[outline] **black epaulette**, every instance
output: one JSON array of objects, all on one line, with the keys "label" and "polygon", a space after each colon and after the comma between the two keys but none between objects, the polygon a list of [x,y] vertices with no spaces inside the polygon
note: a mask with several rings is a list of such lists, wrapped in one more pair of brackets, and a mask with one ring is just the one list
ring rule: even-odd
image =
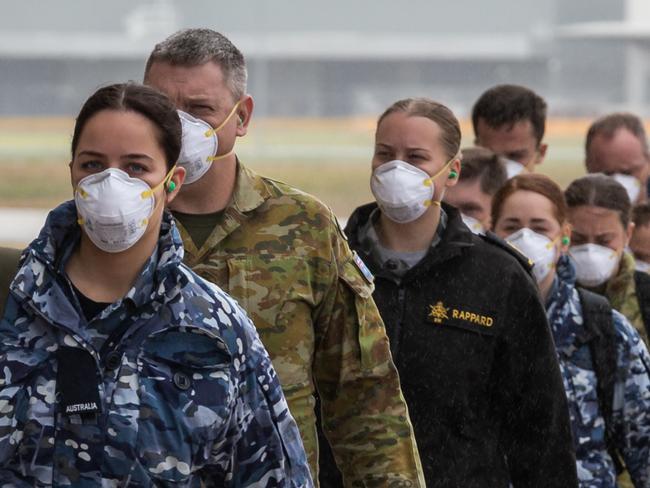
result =
[{"label": "black epaulette", "polygon": [[529,274],[533,266],[533,262],[514,246],[490,231],[489,231],[484,234],[480,234],[482,238],[489,243],[495,245],[504,250],[514,257],[524,268]]}]

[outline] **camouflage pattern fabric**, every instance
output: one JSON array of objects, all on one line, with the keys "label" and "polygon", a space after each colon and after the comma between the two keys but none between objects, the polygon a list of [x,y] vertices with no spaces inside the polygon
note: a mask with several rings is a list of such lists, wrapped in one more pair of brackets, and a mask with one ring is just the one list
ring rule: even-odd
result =
[{"label": "camouflage pattern fabric", "polygon": [[424,486],[418,454],[396,370],[391,358],[385,328],[372,298],[371,275],[362,273],[331,211],[313,197],[281,183],[262,177],[239,165],[236,186],[231,203],[224,212],[223,220],[199,250],[179,223],[186,251],[185,262],[198,274],[221,287],[236,298],[252,319],[273,361],[292,413],[299,426],[314,478],[317,481],[318,449],[314,409],[316,388],[321,399],[323,427],[347,486]]},{"label": "camouflage pattern fabric", "polygon": [[[605,423],[599,407],[597,392],[597,381],[588,344],[581,340],[585,333],[579,295],[575,287],[575,275],[572,262],[564,256],[558,264],[558,279],[547,304],[547,312],[556,345],[561,371],[569,405],[571,423],[576,453],[578,475],[581,488],[616,488],[616,471],[605,442]],[[617,341],[617,364],[614,402],[613,407],[614,441],[637,488],[650,486],[650,355],[638,333],[620,312],[613,311],[613,319]]]},{"label": "camouflage pattern fabric", "polygon": [[[289,412],[275,373],[252,324],[238,305],[218,288],[195,275],[181,262],[184,249],[170,214],[164,216],[158,247],[126,296],[86,323],[64,273],[64,266],[79,238],[74,202],[68,202],[51,213],[42,232],[25,253],[0,325],[0,487],[66,486],[77,487],[149,487],[250,486],[313,487],[297,427]],[[93,414],[65,414],[58,403],[57,352],[63,346],[78,348],[91,356],[97,371],[88,371],[88,377],[97,379],[101,411]],[[116,323],[125,330],[112,349],[122,354],[112,366],[93,344],[112,342],[96,335],[101,328],[92,326],[94,322],[106,322],[111,330]]]},{"label": "camouflage pattern fabric", "polygon": [[605,296],[609,299],[613,308],[621,312],[630,322],[641,336],[647,347],[650,347],[649,339],[643,321],[636,292],[636,287],[634,277],[635,264],[633,256],[625,251],[622,256],[619,271],[607,284],[605,292]]}]

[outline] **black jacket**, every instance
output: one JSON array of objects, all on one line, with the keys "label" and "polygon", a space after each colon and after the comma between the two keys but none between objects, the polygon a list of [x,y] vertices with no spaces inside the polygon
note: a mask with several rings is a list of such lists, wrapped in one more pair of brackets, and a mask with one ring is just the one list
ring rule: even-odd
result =
[{"label": "black jacket", "polygon": [[382,270],[358,240],[358,231],[367,221],[376,203],[359,207],[351,217],[345,230],[351,244],[375,276],[375,299],[385,323],[414,428],[428,487],[461,488],[507,488],[510,479],[514,487],[565,488],[578,486],[566,398],[547,318],[535,284],[516,253],[495,236],[477,237],[464,225],[457,210],[444,204],[448,222],[439,244],[398,283]]}]

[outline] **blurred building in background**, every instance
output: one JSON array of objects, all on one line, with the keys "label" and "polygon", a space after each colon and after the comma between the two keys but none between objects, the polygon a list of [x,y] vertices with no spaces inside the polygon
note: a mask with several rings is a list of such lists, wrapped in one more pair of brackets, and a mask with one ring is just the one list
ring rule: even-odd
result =
[{"label": "blurred building in background", "polygon": [[487,2],[476,0],[436,1],[342,0],[297,2],[292,0],[250,0],[239,2],[216,2],[212,0],[117,0],[101,3],[78,0],[39,1],[23,0],[4,5],[0,23],[0,115],[72,115],[95,88],[114,81],[141,80],[144,62],[154,44],[180,28],[206,26],[223,32],[241,48],[249,63],[249,91],[255,96],[257,116],[320,116],[375,115],[396,99],[411,96],[430,96],[452,107],[458,114],[467,115],[475,99],[485,89],[497,83],[518,83],[530,86],[548,99],[552,113],[559,115],[594,115],[614,109],[627,109],[650,115],[649,77],[650,13],[649,0],[494,0]]}]

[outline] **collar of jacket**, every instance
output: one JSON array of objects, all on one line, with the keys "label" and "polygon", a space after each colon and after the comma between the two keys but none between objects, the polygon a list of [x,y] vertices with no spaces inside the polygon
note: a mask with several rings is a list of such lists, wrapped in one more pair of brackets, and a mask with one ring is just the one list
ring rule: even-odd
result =
[{"label": "collar of jacket", "polygon": [[549,323],[551,327],[556,348],[564,357],[572,357],[581,346],[593,339],[594,335],[585,325],[582,316],[576,313],[581,307],[580,300],[575,287],[576,279],[575,265],[568,255],[562,255],[559,259],[556,267],[557,273],[545,306]]},{"label": "collar of jacket", "polygon": [[198,250],[188,233],[179,222],[178,227],[185,246],[185,261],[191,268],[199,263],[205,255],[218,246],[221,241],[238,228],[247,217],[246,214],[259,207],[272,195],[267,185],[262,177],[242,164],[237,159],[237,170],[235,186],[230,203],[224,210],[222,221],[217,224],[208,238]]},{"label": "collar of jacket", "polygon": [[[432,266],[440,264],[461,254],[464,249],[474,245],[474,236],[462,221],[459,211],[455,208],[443,202],[442,206],[448,218],[447,225],[437,246],[430,248],[425,257],[402,277],[401,282],[411,281],[423,273],[427,273]],[[345,229],[345,233],[349,238],[350,246],[358,252],[375,276],[384,278],[394,281],[394,277],[382,273],[379,263],[375,262],[370,251],[360,247],[360,240],[359,231],[366,224],[372,213],[377,207],[376,201],[357,208],[350,217]]]},{"label": "collar of jacket", "polygon": [[[23,303],[27,302],[34,310],[54,323],[61,325],[74,332],[79,332],[80,324],[85,323],[79,307],[75,308],[71,299],[73,295],[64,271],[67,262],[80,238],[81,230],[77,223],[77,213],[74,201],[68,201],[51,211],[38,237],[28,246],[21,259],[21,265],[10,287],[12,291]],[[101,317],[107,316],[124,303],[130,303],[137,308],[154,301],[164,302],[172,300],[179,292],[179,288],[176,284],[173,271],[180,267],[183,256],[182,242],[171,215],[165,211],[162,218],[160,236],[156,249],[144,266],[134,285],[122,300],[118,300],[102,312]]]},{"label": "collar of jacket", "polygon": [[625,316],[639,329],[643,330],[643,324],[639,304],[636,295],[636,289],[634,276],[635,266],[634,259],[631,254],[623,251],[618,272],[614,277],[610,279],[606,286],[605,295],[610,301],[613,308],[619,311]]}]

